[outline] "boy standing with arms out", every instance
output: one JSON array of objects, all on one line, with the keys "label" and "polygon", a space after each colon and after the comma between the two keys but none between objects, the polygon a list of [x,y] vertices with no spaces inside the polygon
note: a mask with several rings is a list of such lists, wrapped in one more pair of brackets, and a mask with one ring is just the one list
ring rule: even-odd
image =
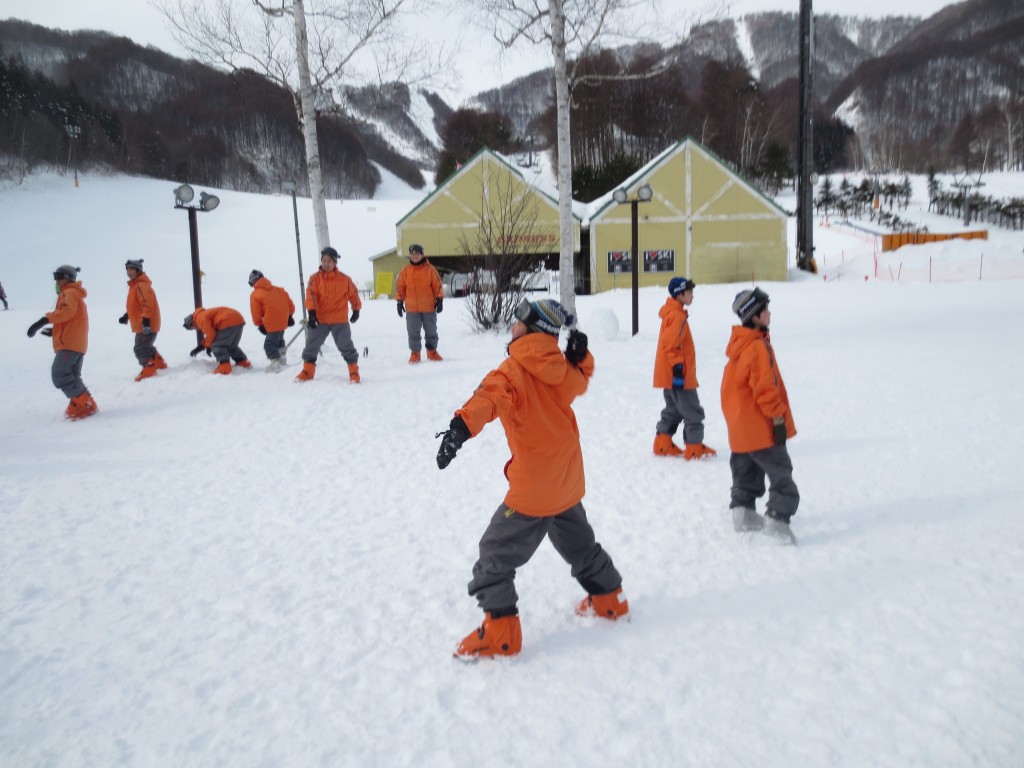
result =
[{"label": "boy standing with arms out", "polygon": [[512,656],[521,651],[522,639],[514,580],[516,569],[527,563],[546,536],[571,568],[571,572],[588,594],[576,608],[576,613],[614,620],[628,614],[628,603],[622,595],[621,578],[611,559],[597,541],[581,501],[586,490],[578,427],[570,404],[586,390],[595,365],[584,334],[572,330],[564,356],[557,346],[560,327],[573,319],[556,300],[535,301],[523,300],[517,308],[506,360],[486,376],[470,399],[456,412],[437,455],[438,467],[445,469],[465,441],[480,432],[487,423],[500,418],[512,455],[505,468],[510,490],[494,514],[479,544],[479,554],[468,589],[485,612],[483,624],[462,640],[455,653],[455,657]]},{"label": "boy standing with arms out", "polygon": [[[718,454],[703,443],[705,414],[697,393],[696,357],[693,339],[688,323],[688,306],[692,303],[695,284],[686,277],[673,277],[668,284],[669,297],[659,312],[661,323],[654,370],[654,387],[662,389],[665,403],[656,431],[653,453],[659,456],[684,456],[686,460],[709,458]],[[684,423],[685,454],[672,440],[680,422]]]},{"label": "boy standing with arms out", "polygon": [[[768,295],[758,288],[738,293],[731,307],[743,324],[734,327],[726,352],[728,361],[724,370],[721,388],[721,403],[727,425],[731,450],[730,465],[733,480],[730,505],[735,531],[762,531],[788,544],[796,544],[796,539],[790,528],[790,520],[799,505],[799,493],[792,476],[793,466],[786,447],[786,440],[795,436],[796,432],[786,390],[769,337],[770,313]],[[770,482],[768,499],[764,518],[757,514],[754,501],[765,494],[765,475]]]}]

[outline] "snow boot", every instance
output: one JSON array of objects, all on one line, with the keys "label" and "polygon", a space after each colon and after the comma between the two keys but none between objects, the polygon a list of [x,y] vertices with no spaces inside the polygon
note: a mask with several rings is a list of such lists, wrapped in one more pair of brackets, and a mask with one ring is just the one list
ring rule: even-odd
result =
[{"label": "snow boot", "polygon": [[599,595],[589,594],[580,602],[575,611],[577,615],[585,617],[599,617],[614,621],[627,616],[629,611],[628,601],[624,598],[621,587],[612,592]]},{"label": "snow boot", "polygon": [[427,359],[433,361],[442,361],[443,357],[434,349],[427,348]]},{"label": "snow boot", "polygon": [[159,353],[156,353],[150,362],[154,364],[158,370],[166,369],[168,366],[166,362]]},{"label": "snow boot", "polygon": [[776,516],[770,510],[765,514],[764,521],[764,526],[761,533],[776,540],[779,544],[788,545],[797,545],[797,540],[791,529],[788,521]]},{"label": "snow boot", "polygon": [[93,415],[98,411],[98,407],[88,391],[87,391],[71,399],[65,413],[65,418],[72,420],[78,420]]},{"label": "snow boot", "polygon": [[277,373],[281,371],[285,366],[280,357],[270,360],[269,364],[265,368],[265,372],[272,373]]},{"label": "snow boot", "polygon": [[315,374],[316,364],[311,362],[304,362],[302,371],[294,378],[294,382],[305,382],[313,379]]},{"label": "snow boot", "polygon": [[761,531],[764,526],[765,522],[764,518],[752,507],[735,506],[731,508],[734,527],[735,532],[752,532]]},{"label": "snow boot", "polygon": [[494,618],[488,611],[481,626],[467,635],[461,642],[453,655],[457,658],[470,659],[488,656],[513,656],[519,653],[522,647],[521,625],[518,615],[511,615]]},{"label": "snow boot", "polygon": [[655,455],[662,456],[682,456],[684,452],[672,441],[672,436],[664,433],[657,433],[653,450]]},{"label": "snow boot", "polygon": [[243,368],[250,369],[253,367],[251,362],[247,358],[241,361],[236,361],[235,366]]},{"label": "snow boot", "polygon": [[685,460],[701,459],[710,458],[717,456],[717,452],[711,448],[702,443],[698,444],[691,444],[687,443],[685,446]]},{"label": "snow boot", "polygon": [[228,362],[220,362],[218,366],[211,371],[212,374],[230,375],[232,371],[232,365]]},{"label": "snow boot", "polygon": [[152,359],[143,366],[143,367],[140,373],[135,377],[135,381],[139,382],[145,379],[156,376],[158,368],[156,364]]},{"label": "snow boot", "polygon": [[408,362],[410,364],[416,364],[421,362],[421,353],[417,351],[412,351],[409,357]]},{"label": "snow boot", "polygon": [[360,382],[359,368],[357,363],[349,363],[348,366],[349,376],[349,380],[351,384],[359,384]]}]

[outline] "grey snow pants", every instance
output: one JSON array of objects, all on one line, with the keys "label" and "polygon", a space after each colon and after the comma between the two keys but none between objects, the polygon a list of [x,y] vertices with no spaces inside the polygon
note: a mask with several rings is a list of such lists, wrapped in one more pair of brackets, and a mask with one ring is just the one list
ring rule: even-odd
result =
[{"label": "grey snow pants", "polygon": [[51,368],[51,377],[53,385],[60,390],[71,400],[88,390],[82,379],[81,374],[84,361],[84,353],[76,352],[69,350],[61,350],[56,352]]},{"label": "grey snow pants", "polygon": [[516,569],[527,563],[547,535],[559,555],[571,566],[571,574],[589,594],[607,594],[619,588],[622,580],[610,557],[596,540],[581,502],[559,514],[549,517],[532,517],[513,511],[503,504],[498,507],[479,543],[479,558],[473,568],[473,577],[468,586],[469,595],[476,597],[479,605],[485,612],[516,607],[518,599],[514,584]]},{"label": "grey snow pants", "polygon": [[704,424],[705,412],[700,403],[698,394],[696,389],[663,389],[665,407],[661,413],[659,422],[656,427],[657,432],[671,436],[675,434],[680,423],[684,423],[683,437],[686,444],[702,444],[704,437]]},{"label": "grey snow pants", "polygon": [[333,338],[334,342],[346,363],[352,364],[358,362],[359,357],[351,337],[350,323],[319,323],[316,328],[307,330],[307,337],[302,356],[303,362],[315,363],[320,350],[329,335]]},{"label": "grey snow pants", "polygon": [[437,312],[406,312],[405,316],[408,335],[409,349],[413,352],[421,352],[421,340],[420,335],[422,330],[424,337],[425,345],[428,350],[436,350],[439,339],[437,331]]},{"label": "grey snow pants", "polygon": [[218,330],[211,346],[211,350],[218,363],[228,362],[229,359],[239,362],[246,360],[247,356],[238,346],[245,325],[238,325]]},{"label": "grey snow pants", "polygon": [[154,344],[158,334],[154,332],[147,335],[142,333],[135,334],[135,341],[133,351],[140,365],[144,366],[158,354]]},{"label": "grey snow pants", "polygon": [[730,507],[755,507],[755,500],[765,495],[765,476],[769,479],[768,498],[766,509],[774,517],[786,521],[796,512],[799,505],[799,493],[792,476],[793,466],[786,446],[782,445],[747,453],[732,453],[730,457],[733,484],[731,490]]},{"label": "grey snow pants", "polygon": [[268,359],[272,361],[277,359],[283,356],[285,351],[284,330],[273,332],[268,331],[265,338],[264,345],[264,350]]}]

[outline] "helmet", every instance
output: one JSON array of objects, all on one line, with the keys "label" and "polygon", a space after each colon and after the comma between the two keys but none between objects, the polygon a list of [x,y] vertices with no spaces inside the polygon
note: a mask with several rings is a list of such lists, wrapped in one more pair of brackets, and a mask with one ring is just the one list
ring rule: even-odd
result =
[{"label": "helmet", "polygon": [[69,265],[60,265],[53,273],[54,280],[66,279],[70,281],[75,281],[80,270],[80,267],[73,267]]}]

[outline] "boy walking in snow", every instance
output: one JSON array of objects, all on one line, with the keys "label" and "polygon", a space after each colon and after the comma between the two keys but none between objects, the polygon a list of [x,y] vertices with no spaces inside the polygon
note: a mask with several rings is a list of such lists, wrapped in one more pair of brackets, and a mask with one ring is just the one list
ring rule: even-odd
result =
[{"label": "boy walking in snow", "polygon": [[[797,542],[790,528],[790,520],[799,505],[799,493],[792,476],[793,466],[785,444],[796,432],[786,390],[769,337],[770,314],[768,294],[756,287],[738,293],[732,307],[743,325],[733,327],[726,353],[728,359],[721,384],[721,403],[728,429],[731,454],[732,485],[730,506],[736,531],[762,531],[790,544]],[[756,513],[755,500],[765,494],[765,475],[770,482],[764,519]]]},{"label": "boy walking in snow", "polygon": [[396,294],[398,316],[405,316],[410,350],[409,364],[419,363],[421,359],[421,330],[424,336],[428,360],[439,361],[443,359],[438,352],[437,316],[443,309],[444,292],[439,274],[426,258],[422,246],[414,244],[409,247],[410,264],[404,267],[398,276]]},{"label": "boy walking in snow", "polygon": [[138,381],[155,376],[158,370],[167,368],[167,364],[154,346],[161,324],[159,305],[149,277],[144,272],[142,259],[126,261],[125,266],[129,287],[126,302],[126,313],[118,320],[123,326],[129,324],[135,335],[134,353],[143,370],[134,380]]},{"label": "boy walking in snow", "polygon": [[487,423],[500,418],[512,455],[504,470],[510,487],[479,542],[479,554],[468,589],[485,613],[482,625],[463,639],[455,653],[455,657],[512,656],[521,651],[522,639],[514,581],[516,570],[528,561],[546,536],[571,568],[571,572],[588,594],[576,608],[577,613],[614,620],[628,614],[628,602],[623,598],[620,573],[596,539],[581,502],[586,490],[578,427],[570,404],[586,390],[595,365],[584,334],[571,330],[564,356],[557,346],[560,328],[573,320],[556,300],[522,301],[516,310],[507,360],[485,377],[471,398],[455,413],[436,456],[439,469],[447,467],[465,441],[480,432]]},{"label": "boy walking in snow", "polygon": [[[709,458],[718,454],[703,443],[705,413],[699,401],[695,348],[689,324],[687,307],[692,303],[695,283],[684,277],[673,277],[668,284],[669,296],[659,312],[661,323],[654,369],[654,386],[663,390],[665,406],[656,427],[656,435],[653,451],[658,456],[683,456],[687,460]],[[685,453],[671,440],[681,421],[684,425]]]},{"label": "boy walking in snow", "polygon": [[337,269],[338,253],[333,247],[325,247],[321,253],[321,267],[308,279],[305,302],[308,313],[306,344],[302,354],[303,368],[294,381],[303,382],[314,379],[317,357],[325,341],[331,336],[347,365],[350,383],[359,384],[358,353],[352,341],[350,323],[358,322],[361,306],[361,301],[354,283],[349,276]]},{"label": "boy walking in snow", "polygon": [[243,368],[251,368],[252,364],[239,346],[245,323],[241,314],[232,308],[224,307],[199,308],[185,317],[183,327],[187,330],[200,330],[203,335],[202,341],[189,354],[194,358],[201,352],[205,350],[208,356],[213,355],[219,364],[212,370],[212,374],[230,375],[232,371],[230,360],[234,360],[236,365]]},{"label": "boy walking in snow", "polygon": [[284,334],[286,328],[294,326],[294,317],[295,305],[284,288],[275,286],[258,270],[254,269],[249,275],[248,282],[253,289],[250,298],[250,308],[253,323],[265,337],[264,350],[270,362],[266,372],[278,372],[287,364]]},{"label": "boy walking in snow", "polygon": [[89,321],[85,299],[87,292],[77,278],[79,268],[61,264],[53,273],[58,293],[55,308],[30,326],[27,333],[32,338],[44,325],[52,324],[52,328],[43,331],[44,335],[51,336],[55,355],[51,370],[52,383],[71,400],[64,414],[67,419],[76,420],[90,416],[97,412],[98,408],[82,379],[81,373],[88,344]]}]

